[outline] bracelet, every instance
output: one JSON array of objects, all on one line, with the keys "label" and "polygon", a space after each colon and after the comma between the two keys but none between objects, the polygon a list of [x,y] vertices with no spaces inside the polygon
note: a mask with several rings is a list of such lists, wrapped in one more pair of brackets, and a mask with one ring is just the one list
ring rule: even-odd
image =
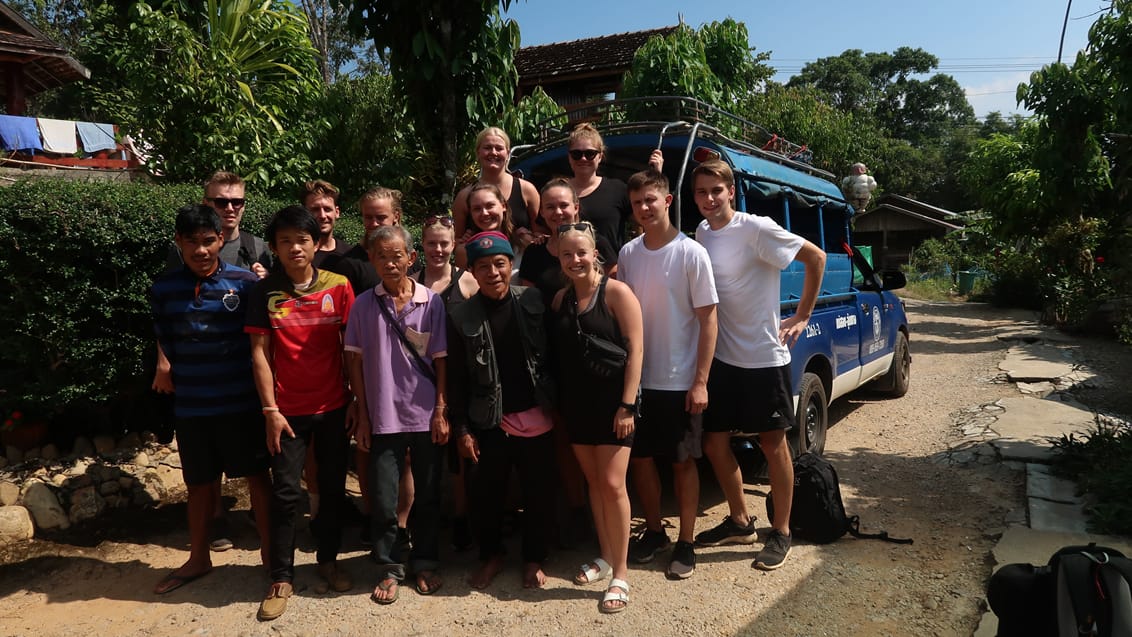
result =
[{"label": "bracelet", "polygon": [[639,416],[638,408],[636,404],[624,402],[619,403],[619,407],[625,409],[635,416]]},{"label": "bracelet", "polygon": [[278,412],[281,410],[276,406],[271,406],[267,407],[263,407],[261,412],[265,414],[274,412]]}]

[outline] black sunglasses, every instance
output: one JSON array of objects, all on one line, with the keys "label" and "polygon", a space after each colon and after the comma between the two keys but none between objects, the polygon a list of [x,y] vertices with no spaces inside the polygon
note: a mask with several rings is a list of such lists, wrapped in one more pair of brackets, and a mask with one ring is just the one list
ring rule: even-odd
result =
[{"label": "black sunglasses", "polygon": [[595,149],[587,149],[583,150],[577,149],[573,149],[568,151],[569,156],[576,161],[583,159],[583,157],[587,160],[593,160],[602,152]]},{"label": "black sunglasses", "polygon": [[584,233],[593,233],[593,225],[589,222],[584,221],[570,224],[562,224],[558,226],[557,231],[559,235],[571,230],[575,230]]},{"label": "black sunglasses", "polygon": [[438,224],[446,228],[452,228],[454,225],[454,221],[451,216],[443,215],[434,215],[425,219],[422,227],[426,228]]},{"label": "black sunglasses", "polygon": [[243,198],[230,198],[206,197],[206,200],[211,202],[217,210],[221,210],[227,208],[230,204],[234,209],[242,208],[245,204],[246,200]]}]

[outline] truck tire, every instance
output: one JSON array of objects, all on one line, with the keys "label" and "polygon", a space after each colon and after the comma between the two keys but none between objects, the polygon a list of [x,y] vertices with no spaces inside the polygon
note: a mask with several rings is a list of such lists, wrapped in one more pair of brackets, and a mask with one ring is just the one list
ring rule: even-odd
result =
[{"label": "truck tire", "polygon": [[907,335],[902,331],[898,331],[894,349],[893,360],[889,371],[877,381],[876,388],[887,395],[893,397],[902,397],[908,392],[910,384],[910,364],[911,360]]},{"label": "truck tire", "polygon": [[803,376],[799,393],[795,431],[790,434],[790,444],[795,457],[807,451],[819,456],[824,450],[828,421],[828,400],[826,390],[819,377],[814,373],[806,372]]}]

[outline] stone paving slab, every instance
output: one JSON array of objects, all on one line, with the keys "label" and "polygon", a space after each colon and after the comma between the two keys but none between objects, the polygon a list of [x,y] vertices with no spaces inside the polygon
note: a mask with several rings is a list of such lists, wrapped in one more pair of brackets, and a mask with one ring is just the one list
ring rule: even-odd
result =
[{"label": "stone paving slab", "polygon": [[1095,422],[1094,414],[1082,405],[1066,402],[1028,397],[1005,398],[998,403],[1005,409],[992,426],[1000,438],[991,442],[999,451],[1004,460],[1048,463],[1052,454],[1051,439],[1057,439],[1064,435],[1073,433],[1078,434],[1086,433]]},{"label": "stone paving slab", "polygon": [[1073,481],[1051,474],[1048,466],[1031,463],[1026,465],[1027,478],[1026,487],[1026,493],[1029,498],[1039,498],[1047,501],[1079,505],[1083,502],[1076,492],[1076,485]]},{"label": "stone paving slab", "polygon": [[1087,530],[1086,518],[1081,504],[1075,504],[1055,502],[1039,498],[1028,498],[1030,529],[1041,531],[1075,533],[1086,534]]},{"label": "stone paving slab", "polygon": [[1003,361],[998,365],[999,369],[1007,373],[1010,380],[1028,382],[1052,381],[1071,373],[1074,368],[1072,361],[1068,359],[1066,350],[1041,344],[1028,344],[1010,348]]}]

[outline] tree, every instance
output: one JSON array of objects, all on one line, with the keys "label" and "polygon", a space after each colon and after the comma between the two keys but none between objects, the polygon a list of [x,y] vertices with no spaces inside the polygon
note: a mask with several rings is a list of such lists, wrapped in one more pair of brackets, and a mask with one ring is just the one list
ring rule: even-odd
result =
[{"label": "tree", "polygon": [[773,70],[764,63],[769,57],[769,53],[754,54],[748,42],[746,25],[729,18],[723,21],[706,24],[697,31],[683,24],[667,36],[653,36],[636,52],[632,65],[625,78],[622,93],[622,97],[673,96],[693,97],[725,110],[753,92],[773,75]]},{"label": "tree", "polygon": [[[247,0],[206,0],[204,14],[185,19],[174,9],[156,9],[144,3],[135,4],[125,27],[111,4],[98,5],[90,15],[92,27],[82,45],[98,67],[115,70],[99,77],[83,89],[98,112],[114,116],[126,131],[150,144],[153,150],[151,168],[176,181],[199,181],[221,166],[243,175],[254,187],[282,193],[318,169],[309,159],[317,131],[326,124],[312,112],[320,93],[316,55],[308,37],[305,17],[291,5]],[[199,21],[205,25],[203,31],[192,26]]]},{"label": "tree", "polygon": [[460,151],[468,147],[476,131],[496,121],[512,101],[518,79],[513,60],[513,51],[519,47],[519,28],[514,21],[501,19],[501,10],[511,5],[511,0],[358,0],[351,12],[351,24],[357,33],[368,35],[379,49],[388,51],[389,66],[398,93],[404,96],[406,109],[420,138],[430,152],[439,157],[440,178],[428,194],[438,203],[450,205],[460,164]]},{"label": "tree", "polygon": [[375,54],[370,46],[349,27],[348,20],[351,4],[346,0],[301,0],[301,6],[308,22],[311,42],[318,54],[323,83],[328,85],[337,79],[344,65],[352,61],[361,60],[363,64],[370,64]]}]

